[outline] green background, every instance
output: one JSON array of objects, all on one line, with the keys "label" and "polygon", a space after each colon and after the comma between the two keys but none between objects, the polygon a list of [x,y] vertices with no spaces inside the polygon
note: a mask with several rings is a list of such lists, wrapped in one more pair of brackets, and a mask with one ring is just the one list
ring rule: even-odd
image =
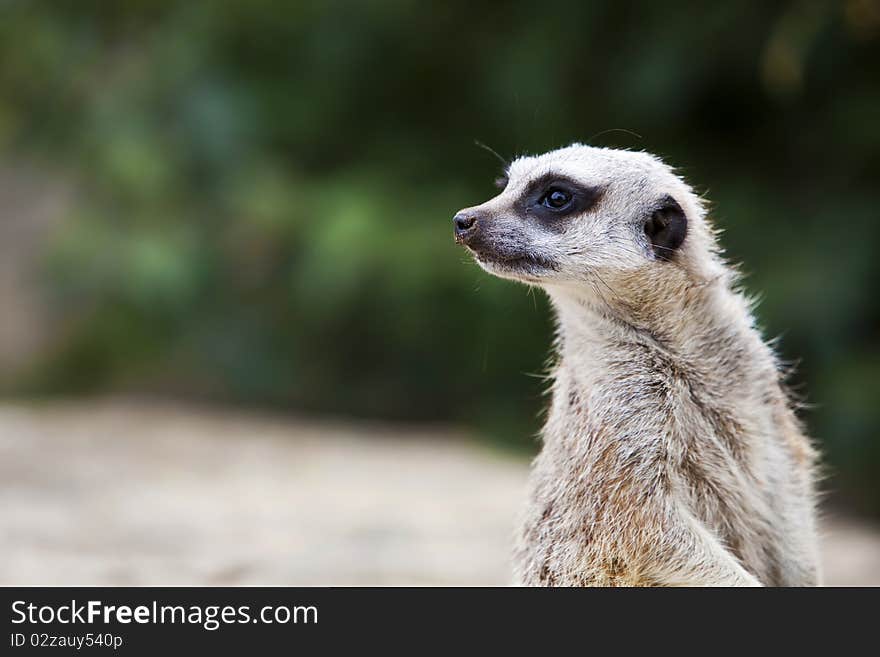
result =
[{"label": "green background", "polygon": [[461,423],[497,443],[533,449],[552,327],[543,295],[484,275],[450,239],[453,212],[489,198],[500,164],[473,141],[484,142],[508,158],[577,141],[657,152],[709,196],[730,259],[743,263],[748,291],[762,294],[758,315],[768,337],[781,336],[780,353],[798,364],[793,384],[813,407],[804,417],[826,454],[829,491],[852,508],[880,515],[880,300],[876,234],[880,154],[880,5],[872,1],[779,3],[473,2],[78,2],[3,2],[0,6],[0,146],[6,162],[35,162],[73,182],[77,191],[61,227],[41,257],[41,280],[65,336],[8,384],[9,390],[28,395],[139,392],[325,414]]}]

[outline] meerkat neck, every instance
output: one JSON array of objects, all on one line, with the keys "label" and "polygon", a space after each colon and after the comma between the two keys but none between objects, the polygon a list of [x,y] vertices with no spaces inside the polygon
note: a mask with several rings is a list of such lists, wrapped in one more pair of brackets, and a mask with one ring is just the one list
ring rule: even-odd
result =
[{"label": "meerkat neck", "polygon": [[679,371],[713,379],[716,389],[733,385],[746,385],[776,373],[775,360],[754,327],[748,301],[723,278],[710,283],[665,291],[642,306],[611,304],[591,293],[579,293],[574,289],[548,290],[557,317],[558,333],[557,348],[561,366],[585,371],[607,359],[621,359],[629,348],[641,353],[653,352],[663,357],[649,360],[653,363],[673,363]]}]

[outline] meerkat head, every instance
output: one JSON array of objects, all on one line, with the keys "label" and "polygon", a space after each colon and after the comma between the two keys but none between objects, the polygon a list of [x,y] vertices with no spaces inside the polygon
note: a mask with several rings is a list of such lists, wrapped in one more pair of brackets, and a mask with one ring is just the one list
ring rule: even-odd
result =
[{"label": "meerkat head", "polygon": [[637,271],[642,281],[670,275],[672,269],[692,275],[709,275],[715,240],[704,221],[700,201],[687,185],[657,158],[647,153],[597,148],[577,144],[541,155],[516,159],[498,182],[500,193],[485,203],[461,210],[453,218],[455,240],[469,249],[481,267],[494,275],[548,287],[594,283],[599,276],[604,284],[625,278],[630,282]]}]

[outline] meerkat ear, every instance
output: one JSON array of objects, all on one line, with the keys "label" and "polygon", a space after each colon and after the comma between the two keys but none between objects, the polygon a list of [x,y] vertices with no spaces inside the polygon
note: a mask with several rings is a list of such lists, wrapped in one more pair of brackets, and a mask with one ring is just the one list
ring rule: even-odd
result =
[{"label": "meerkat ear", "polygon": [[671,197],[666,197],[658,208],[653,211],[645,222],[644,231],[650,242],[655,255],[658,259],[670,260],[683,242],[687,233],[687,217],[678,203]]}]

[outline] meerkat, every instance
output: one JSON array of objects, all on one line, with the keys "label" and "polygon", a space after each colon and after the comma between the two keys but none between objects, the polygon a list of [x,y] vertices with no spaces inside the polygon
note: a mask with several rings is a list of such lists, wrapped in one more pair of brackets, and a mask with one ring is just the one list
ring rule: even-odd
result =
[{"label": "meerkat", "polygon": [[700,198],[672,169],[652,154],[577,145],[513,161],[499,185],[501,193],[485,203],[459,211],[453,219],[455,241],[467,247],[484,271],[544,289],[552,303],[557,327],[551,403],[542,432],[542,448],[531,467],[527,504],[515,548],[515,574],[522,585],[595,586],[787,586],[819,584],[815,480],[817,456],[797,419],[778,359],[756,329],[750,302],[739,289],[735,270],[725,263]]}]

